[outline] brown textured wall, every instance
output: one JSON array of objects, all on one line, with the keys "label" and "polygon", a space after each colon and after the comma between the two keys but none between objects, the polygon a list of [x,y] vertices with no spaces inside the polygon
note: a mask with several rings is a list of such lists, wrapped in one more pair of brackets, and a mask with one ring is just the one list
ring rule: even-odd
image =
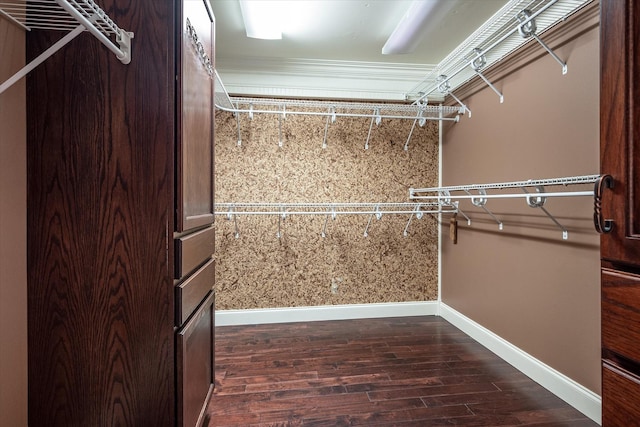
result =
[{"label": "brown textured wall", "polygon": [[[328,223],[326,237],[320,237],[326,216],[291,215],[282,224],[282,237],[277,239],[278,219],[274,216],[238,216],[239,238],[234,238],[234,223],[221,216],[216,217],[216,309],[243,309],[436,300],[437,296],[437,227],[434,218],[427,216],[412,221],[407,238],[402,232],[410,215],[389,215],[373,220],[367,238],[363,234],[369,217],[365,215],[341,215]],[[438,122],[428,122],[423,128],[415,127],[408,151],[402,150],[413,122],[409,120],[384,120],[372,130],[369,150],[363,149],[371,121],[365,118],[339,118],[329,127],[326,150],[322,148],[326,119],[322,117],[289,115],[282,123],[283,147],[278,146],[278,119],[276,115],[256,114],[251,122],[246,114],[241,115],[242,145],[238,148],[236,120],[232,114],[218,111],[216,115],[215,161],[216,165],[216,202],[324,203],[337,202],[408,202],[408,187],[438,184]],[[339,285],[336,293],[331,291],[332,279]]]},{"label": "brown textured wall", "polygon": [[[3,425],[20,426],[27,426],[27,357],[26,228],[26,125],[25,84],[23,79],[0,95],[0,237],[0,320],[0,412]],[[20,69],[24,64],[24,31],[0,16],[0,84]]]},{"label": "brown textured wall", "polygon": [[[549,199],[545,206],[569,231],[569,239],[564,241],[560,230],[540,210],[529,208],[523,200],[489,200],[486,206],[505,223],[501,232],[493,220],[466,200],[459,206],[473,218],[471,227],[461,222],[458,245],[453,245],[445,238],[442,249],[442,301],[535,357],[595,392],[600,390],[599,241],[592,222],[593,200],[587,196],[567,199]],[[568,59],[569,73],[563,77],[559,66],[548,54],[496,83],[505,95],[504,104],[499,104],[497,95],[488,88],[464,100],[473,111],[473,115],[446,129],[443,139],[443,182],[447,185],[495,182],[558,177],[598,173],[599,127],[598,27],[590,30],[558,47],[553,45],[559,57]],[[577,185],[569,190],[593,189]],[[594,21],[597,26],[597,4]]]}]

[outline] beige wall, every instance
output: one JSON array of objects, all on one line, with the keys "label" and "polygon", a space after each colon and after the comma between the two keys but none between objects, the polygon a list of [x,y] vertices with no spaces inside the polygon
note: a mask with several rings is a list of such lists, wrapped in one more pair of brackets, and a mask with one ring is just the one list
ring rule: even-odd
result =
[{"label": "beige wall", "polygon": [[[26,116],[24,79],[0,95],[0,360],[0,404],[1,424],[9,426],[27,426],[27,311],[26,266]],[[0,83],[4,81],[24,64],[24,32],[0,17]]]},{"label": "beige wall", "polygon": [[[461,208],[472,217],[472,226],[460,221],[459,244],[453,245],[448,239],[448,228],[444,229],[442,255],[442,298],[443,302],[545,363],[595,392],[600,392],[599,239],[592,225],[593,200],[587,196],[563,199],[549,199],[545,206],[569,231],[569,240],[562,240],[561,231],[539,210],[528,207],[524,200],[489,200],[486,206],[505,223],[502,232],[491,218],[467,202],[461,202]],[[563,76],[559,65],[547,54],[523,67],[513,67],[509,75],[494,82],[504,95],[504,104],[500,104],[497,95],[488,87],[464,99],[474,115],[446,129],[443,140],[443,185],[452,185],[548,178],[599,173],[599,34],[596,16],[585,28],[592,28],[558,47],[557,40],[552,45],[559,57],[568,59],[569,72]],[[592,186],[579,186],[574,189],[592,189]]]}]

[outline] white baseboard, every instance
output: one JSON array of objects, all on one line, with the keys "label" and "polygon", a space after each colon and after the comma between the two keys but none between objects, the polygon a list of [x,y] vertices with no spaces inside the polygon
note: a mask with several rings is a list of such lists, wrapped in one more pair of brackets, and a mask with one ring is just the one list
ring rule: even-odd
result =
[{"label": "white baseboard", "polygon": [[470,336],[503,359],[597,423],[601,425],[601,397],[559,372],[528,354],[472,320],[442,302],[439,308],[440,315],[446,320]]},{"label": "white baseboard", "polygon": [[275,323],[354,319],[367,318],[396,317],[434,315],[438,314],[438,301],[433,301],[427,302],[405,302],[391,303],[340,305],[284,308],[237,310],[220,310],[215,312],[215,322],[216,326],[259,324]]}]

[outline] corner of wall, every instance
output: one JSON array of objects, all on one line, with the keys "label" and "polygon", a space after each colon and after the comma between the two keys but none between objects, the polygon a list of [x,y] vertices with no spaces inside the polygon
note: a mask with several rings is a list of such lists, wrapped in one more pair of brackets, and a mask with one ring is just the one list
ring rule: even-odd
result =
[{"label": "corner of wall", "polygon": [[[3,424],[15,426],[26,426],[28,414],[27,407],[27,337],[26,220],[26,114],[25,83],[22,79],[0,95],[0,236],[0,336],[0,410]],[[3,82],[24,65],[25,40],[24,32],[0,16],[0,83]]]}]

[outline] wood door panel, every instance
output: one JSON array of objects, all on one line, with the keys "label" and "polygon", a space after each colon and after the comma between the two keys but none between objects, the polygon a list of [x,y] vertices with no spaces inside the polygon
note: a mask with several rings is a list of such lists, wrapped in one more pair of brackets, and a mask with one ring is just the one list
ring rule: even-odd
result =
[{"label": "wood door panel", "polygon": [[178,152],[177,179],[177,232],[212,223],[214,215],[213,208],[213,147],[214,127],[213,82],[203,58],[208,57],[214,67],[214,38],[212,19],[204,0],[185,0],[183,4],[181,41],[180,45],[178,82],[179,94],[178,100],[179,130],[177,137]]},{"label": "wood door panel", "polygon": [[640,266],[640,195],[640,145],[640,113],[638,100],[640,96],[640,84],[636,76],[640,70],[640,7],[635,6],[632,0],[608,0],[601,3],[601,46],[606,48],[601,48],[601,126],[600,145],[601,173],[611,175],[614,179],[614,189],[604,191],[602,203],[604,217],[613,219],[614,227],[611,233],[603,235],[601,241],[601,253],[604,260]]}]

